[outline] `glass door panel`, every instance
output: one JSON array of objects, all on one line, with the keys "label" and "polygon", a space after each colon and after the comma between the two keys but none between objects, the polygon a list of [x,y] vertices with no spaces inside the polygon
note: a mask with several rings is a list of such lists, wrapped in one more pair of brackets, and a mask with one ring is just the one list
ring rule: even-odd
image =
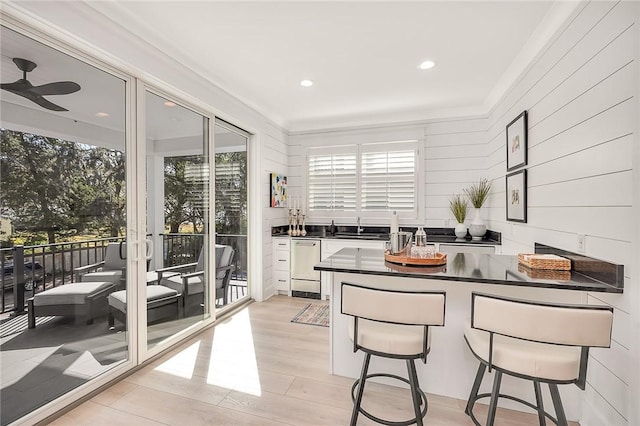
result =
[{"label": "glass door panel", "polygon": [[147,91],[145,95],[146,115],[147,188],[147,224],[149,237],[153,247],[146,284],[147,334],[147,345],[149,349],[188,327],[210,316],[209,298],[210,290],[208,271],[209,227],[209,182],[208,119],[170,100]]},{"label": "glass door panel", "polygon": [[1,385],[1,424],[8,424],[105,373],[130,357],[127,334],[109,327],[109,314],[113,295],[121,295],[126,279],[127,186],[125,144],[126,81],[3,26],[0,31],[2,82],[0,114],[0,293],[2,300],[0,347]]},{"label": "glass door panel", "polygon": [[247,204],[248,186],[247,171],[247,150],[248,134],[232,125],[217,119],[214,126],[215,144],[215,205],[216,251],[216,308],[222,308],[249,297],[248,278],[248,241],[247,234],[248,224],[247,217],[248,213]]}]

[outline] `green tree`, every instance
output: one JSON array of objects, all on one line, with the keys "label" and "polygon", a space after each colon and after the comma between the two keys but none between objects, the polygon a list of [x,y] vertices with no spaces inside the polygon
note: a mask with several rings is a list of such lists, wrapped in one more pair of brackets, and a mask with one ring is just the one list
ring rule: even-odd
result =
[{"label": "green tree", "polygon": [[85,231],[89,228],[108,228],[110,235],[118,235],[125,223],[124,206],[124,155],[120,152],[43,136],[0,129],[0,205],[3,216],[9,217],[18,231],[46,232],[49,244],[56,242],[56,234],[66,236]]},{"label": "green tree", "polygon": [[247,232],[247,164],[246,151],[216,154],[215,197],[215,208],[216,232],[222,234],[236,234],[245,235]]},{"label": "green tree", "polygon": [[179,232],[180,225],[186,222],[193,223],[194,233],[201,229],[204,222],[205,192],[208,173],[202,173],[203,169],[208,171],[204,156],[185,156],[181,157],[165,157],[165,223],[169,225],[171,234]]}]

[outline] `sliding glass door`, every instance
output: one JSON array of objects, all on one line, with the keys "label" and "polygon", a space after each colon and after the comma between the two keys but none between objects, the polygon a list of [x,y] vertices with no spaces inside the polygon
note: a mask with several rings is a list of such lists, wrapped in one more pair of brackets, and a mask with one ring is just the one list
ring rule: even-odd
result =
[{"label": "sliding glass door", "polygon": [[0,396],[1,425],[8,424],[83,385],[88,384],[131,357],[127,335],[109,328],[110,295],[124,295],[127,273],[127,181],[128,153],[125,120],[127,81],[6,27],[1,27],[2,88],[0,114],[0,294],[2,301],[0,348],[1,387]]},{"label": "sliding glass door", "polygon": [[209,276],[210,232],[209,220],[210,208],[209,125],[207,118],[166,98],[147,91],[145,95],[146,118],[147,188],[147,227],[154,254],[150,259],[146,290],[147,332],[148,349],[210,316],[209,296],[212,289]]}]

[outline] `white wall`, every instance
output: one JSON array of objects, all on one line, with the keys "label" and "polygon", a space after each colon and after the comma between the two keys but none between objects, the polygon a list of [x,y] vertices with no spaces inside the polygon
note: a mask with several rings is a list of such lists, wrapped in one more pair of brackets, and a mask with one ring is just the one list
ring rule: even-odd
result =
[{"label": "white wall", "polygon": [[[625,294],[588,293],[584,302],[613,305],[615,314],[612,345],[610,349],[591,350],[581,425],[640,425],[638,364],[640,355],[639,326],[640,309],[637,271],[640,248],[638,225],[640,194],[638,132],[638,2],[592,2],[582,4],[485,118],[450,120],[400,126],[291,134],[289,153],[290,184],[302,193],[305,169],[304,148],[319,144],[333,145],[337,140],[347,143],[350,137],[363,141],[368,138],[391,137],[417,131],[422,132],[426,145],[425,171],[420,190],[424,197],[422,222],[429,226],[445,226],[452,217],[447,209],[449,197],[480,177],[487,177],[494,182],[490,197],[483,210],[489,228],[503,233],[503,253],[529,252],[537,242],[576,252],[578,234],[585,235],[585,254],[625,266]],[[507,222],[505,213],[506,125],[525,109],[529,113],[528,206],[528,224]]]},{"label": "white wall", "polygon": [[[305,197],[306,191],[306,153],[308,148],[322,146],[337,146],[367,143],[417,140],[419,145],[418,218],[407,218],[401,216],[400,225],[423,225],[433,227],[449,226],[454,227],[454,219],[448,208],[449,199],[453,193],[462,193],[462,188],[483,175],[485,157],[486,119],[467,118],[450,120],[430,121],[394,126],[386,126],[303,133],[291,133],[289,140],[289,182],[292,195]],[[355,225],[356,213],[341,213],[336,220],[336,224]],[[363,219],[362,224],[388,226],[390,218]],[[327,224],[328,219],[313,219],[308,223]]]},{"label": "white wall", "polygon": [[[487,138],[487,174],[495,183],[489,202],[489,228],[502,232],[503,253],[529,251],[535,241],[576,252],[578,234],[586,235],[586,255],[625,265],[625,288],[637,286],[637,264],[632,261],[632,224],[637,221],[632,200],[634,186],[632,157],[633,147],[637,142],[638,40],[637,3],[592,2],[581,6],[579,13],[545,49],[511,89],[497,104],[489,116]],[[632,362],[632,312],[640,308],[632,303],[631,292],[620,295],[589,293],[587,302],[611,304],[615,309],[612,349],[593,350],[590,357],[582,425],[627,425],[633,407],[629,390],[631,371],[638,366],[637,358]],[[505,126],[524,109],[529,114],[528,205],[528,224],[518,224],[505,221],[505,183],[506,165]]]}]

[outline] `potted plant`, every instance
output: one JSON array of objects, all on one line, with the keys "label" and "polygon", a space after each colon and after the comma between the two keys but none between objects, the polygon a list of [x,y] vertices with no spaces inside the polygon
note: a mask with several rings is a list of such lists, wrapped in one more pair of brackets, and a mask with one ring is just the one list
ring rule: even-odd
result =
[{"label": "potted plant", "polygon": [[486,178],[482,178],[479,182],[473,183],[469,188],[465,188],[464,191],[475,209],[475,215],[469,228],[469,232],[471,235],[473,240],[479,240],[486,234],[486,226],[480,215],[480,209],[487,199],[491,188],[491,183]]},{"label": "potted plant", "polygon": [[467,215],[468,207],[467,201],[459,194],[455,194],[451,200],[449,206],[452,213],[457,221],[457,224],[455,228],[455,234],[457,238],[464,238],[467,233],[467,229],[464,223]]}]

